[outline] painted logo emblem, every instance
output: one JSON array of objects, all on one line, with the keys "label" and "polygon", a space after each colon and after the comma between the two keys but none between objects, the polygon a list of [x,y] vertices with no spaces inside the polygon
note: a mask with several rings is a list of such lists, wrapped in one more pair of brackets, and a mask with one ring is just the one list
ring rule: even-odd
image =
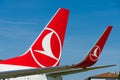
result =
[{"label": "painted logo emblem", "polygon": [[32,48],[32,55],[36,63],[42,67],[57,66],[59,63],[61,55],[61,41],[58,34],[53,30],[49,28],[46,28],[42,33],[40,37],[38,39],[35,44]]},{"label": "painted logo emblem", "polygon": [[93,61],[97,61],[97,60],[99,56],[101,51],[100,47],[96,45],[93,49],[90,54],[90,59]]}]

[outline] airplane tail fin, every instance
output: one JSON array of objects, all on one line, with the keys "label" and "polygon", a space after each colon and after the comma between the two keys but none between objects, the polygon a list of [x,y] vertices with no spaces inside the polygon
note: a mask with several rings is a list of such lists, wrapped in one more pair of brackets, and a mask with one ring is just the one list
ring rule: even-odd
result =
[{"label": "airplane tail fin", "polygon": [[61,53],[63,45],[65,33],[66,32],[66,28],[69,14],[69,10],[62,8],[60,8],[55,14],[43,30],[31,46],[23,55],[10,59],[2,61],[1,63],[7,64],[11,64],[24,66],[37,67],[49,67],[58,66],[60,62]]},{"label": "airplane tail fin", "polygon": [[55,66],[59,65],[61,55],[61,51],[63,46],[64,38],[66,30],[67,23],[69,14],[69,11],[66,9],[60,8],[49,22],[46,26],[45,28],[33,44],[30,48],[31,53],[35,56],[37,61],[45,66],[51,66],[51,65]]},{"label": "airplane tail fin", "polygon": [[71,67],[78,67],[85,68],[91,66],[96,63],[102,51],[107,39],[108,39],[108,37],[112,29],[112,26],[108,26],[104,33],[102,35],[92,48],[86,57],[83,61]]},{"label": "airplane tail fin", "polygon": [[69,10],[61,8],[55,13],[55,14],[46,26],[42,32],[35,41],[29,49],[34,59],[39,65],[43,67],[45,66],[49,67],[47,66],[58,66],[60,61],[61,53],[63,45],[65,33],[66,32],[66,28],[69,14]]}]

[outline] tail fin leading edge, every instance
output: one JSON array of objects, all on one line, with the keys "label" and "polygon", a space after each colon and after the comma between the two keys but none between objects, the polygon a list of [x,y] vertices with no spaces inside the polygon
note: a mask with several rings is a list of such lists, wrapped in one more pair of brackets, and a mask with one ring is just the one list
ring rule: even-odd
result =
[{"label": "tail fin leading edge", "polygon": [[72,66],[73,67],[79,67],[84,68],[94,65],[97,61],[102,51],[107,39],[108,39],[108,37],[112,29],[112,26],[108,26],[107,28],[100,38],[95,44],[86,57],[83,61],[77,64]]}]

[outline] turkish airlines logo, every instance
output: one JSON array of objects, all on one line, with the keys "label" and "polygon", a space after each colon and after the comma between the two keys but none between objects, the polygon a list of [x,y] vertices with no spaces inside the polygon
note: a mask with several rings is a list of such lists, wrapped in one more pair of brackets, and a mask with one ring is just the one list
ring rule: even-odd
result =
[{"label": "turkish airlines logo", "polygon": [[61,41],[58,34],[53,30],[49,28],[46,28],[42,33],[40,37],[38,39],[35,44],[35,48],[34,45],[31,50],[32,55],[36,63],[42,67],[57,66],[60,60],[61,54]]},{"label": "turkish airlines logo", "polygon": [[90,59],[93,61],[97,61],[101,51],[100,47],[96,45],[93,49],[90,54]]}]

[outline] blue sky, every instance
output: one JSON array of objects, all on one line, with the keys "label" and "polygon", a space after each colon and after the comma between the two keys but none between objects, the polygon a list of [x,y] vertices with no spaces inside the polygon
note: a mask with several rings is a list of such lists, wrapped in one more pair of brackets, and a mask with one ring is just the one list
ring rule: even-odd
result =
[{"label": "blue sky", "polygon": [[87,53],[92,46],[103,32],[108,25],[112,25],[113,29],[108,40],[100,57],[99,60],[94,66],[104,65],[111,64],[118,64],[119,66],[114,67],[110,68],[92,71],[66,76],[64,76],[64,80],[83,80],[83,79],[93,75],[102,73],[107,72],[111,72],[120,71],[120,57],[119,59],[120,53],[120,36],[119,38],[120,30],[120,1],[118,0],[68,0],[17,0],[0,0],[0,58],[5,59],[13,57],[20,55],[26,51],[32,43],[42,30],[47,23],[57,10],[57,9],[61,7],[66,8],[70,10],[70,14],[66,35],[63,50],[61,61],[61,65],[71,64],[76,63],[82,60],[87,54]]}]

